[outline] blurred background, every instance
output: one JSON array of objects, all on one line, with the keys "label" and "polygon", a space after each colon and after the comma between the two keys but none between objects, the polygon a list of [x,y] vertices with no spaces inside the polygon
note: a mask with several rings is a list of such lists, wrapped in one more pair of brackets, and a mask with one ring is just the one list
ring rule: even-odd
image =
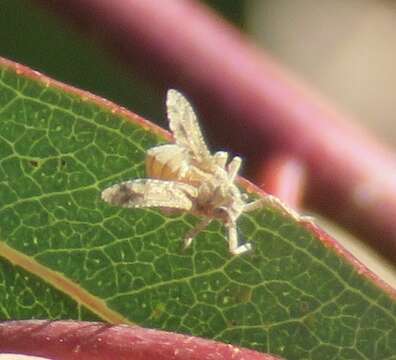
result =
[{"label": "blurred background", "polygon": [[[385,142],[396,145],[396,130],[394,115],[396,100],[394,85],[396,78],[396,3],[388,0],[333,0],[329,1],[301,0],[297,1],[277,0],[208,0],[202,1],[251,37],[258,45],[266,48],[275,58],[314,85],[340,107],[353,115]],[[31,0],[0,0],[0,55],[31,67],[54,78],[100,95],[122,105],[147,118],[164,125],[162,100],[159,93],[137,74],[131,75],[117,60],[95,43]]]},{"label": "blurred background", "polygon": [[[396,98],[394,87],[396,80],[396,2],[383,0],[335,0],[327,1],[301,0],[297,1],[277,0],[208,0],[202,1],[245,33],[259,46],[264,47],[278,61],[296,73],[333,101],[336,105],[372,131],[384,142],[396,146],[395,106]],[[102,96],[124,106],[142,116],[166,127],[162,94],[136,72],[131,74],[119,61],[97,43],[77,31],[71,26],[32,0],[0,0],[0,56],[22,63],[53,78]],[[378,267],[374,262],[384,262],[364,245],[331,226],[326,228],[351,251],[388,282],[396,285],[396,277],[390,265]]]},{"label": "blurred background", "polygon": [[252,2],[246,1],[246,16],[249,31],[255,39],[273,53],[278,59],[314,85],[340,107],[355,115],[358,120],[373,131],[384,141],[396,145],[396,125],[395,115],[396,95],[395,91],[396,73],[396,5],[395,1],[379,0],[341,0],[321,1],[307,0],[291,1],[283,0],[263,1],[257,0]]}]

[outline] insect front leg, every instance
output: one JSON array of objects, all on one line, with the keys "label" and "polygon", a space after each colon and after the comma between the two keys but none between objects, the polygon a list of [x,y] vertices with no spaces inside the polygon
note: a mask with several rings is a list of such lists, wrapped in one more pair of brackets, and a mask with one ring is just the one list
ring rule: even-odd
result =
[{"label": "insect front leg", "polygon": [[227,225],[228,231],[228,235],[229,249],[232,255],[239,255],[248,251],[251,250],[251,244],[244,244],[240,246],[238,246],[238,242],[237,227],[235,222],[231,222]]},{"label": "insect front leg", "polygon": [[205,218],[192,229],[187,233],[184,239],[184,249],[188,248],[191,245],[192,241],[194,238],[196,236],[204,229],[209,225],[212,220],[213,219]]},{"label": "insect front leg", "polygon": [[217,165],[221,167],[221,168],[225,168],[226,164],[228,160],[228,153],[223,151],[219,151],[214,154],[214,159]]},{"label": "insect front leg", "polygon": [[227,170],[229,178],[232,181],[234,181],[236,176],[238,173],[241,166],[242,161],[240,157],[236,156],[237,157],[234,157],[228,165]]}]

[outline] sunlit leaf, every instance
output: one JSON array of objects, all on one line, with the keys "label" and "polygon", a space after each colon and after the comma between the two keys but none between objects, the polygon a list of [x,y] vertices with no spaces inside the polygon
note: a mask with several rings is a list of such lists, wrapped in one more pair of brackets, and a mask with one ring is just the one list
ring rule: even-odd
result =
[{"label": "sunlit leaf", "polygon": [[396,305],[391,290],[387,290],[344,256],[326,236],[314,231],[312,226],[297,223],[274,208],[265,208],[244,216],[239,221],[240,237],[253,243],[254,250],[241,256],[230,256],[223,226],[215,221],[194,240],[192,246],[184,252],[182,244],[183,236],[197,220],[192,215],[168,216],[154,210],[132,210],[110,207],[100,199],[101,190],[122,180],[144,177],[144,158],[146,149],[166,141],[163,136],[133,115],[105,101],[69,88],[3,60],[0,70],[0,251],[2,258],[0,265],[0,316],[2,320],[39,318],[60,319],[101,319],[112,322],[126,322],[200,336],[277,354],[289,359],[390,359],[396,352]]}]

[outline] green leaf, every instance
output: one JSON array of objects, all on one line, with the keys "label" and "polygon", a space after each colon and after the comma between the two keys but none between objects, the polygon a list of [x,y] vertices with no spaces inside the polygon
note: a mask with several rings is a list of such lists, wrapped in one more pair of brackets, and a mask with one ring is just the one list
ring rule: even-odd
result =
[{"label": "green leaf", "polygon": [[243,238],[252,242],[255,250],[241,256],[230,256],[221,223],[214,222],[194,240],[191,248],[183,252],[181,239],[197,220],[192,215],[168,216],[151,209],[128,210],[109,206],[100,199],[101,190],[123,180],[144,177],[145,150],[166,140],[162,132],[114,105],[83,92],[72,89],[14,64],[3,60],[0,64],[0,250],[2,257],[0,268],[0,316],[2,320],[37,318],[90,320],[99,318],[112,322],[126,322],[206,337],[280,355],[289,359],[390,359],[396,352],[396,309],[394,292],[386,288],[362,267],[352,263],[351,258],[330,239],[310,225],[296,222],[273,208],[265,208],[240,218],[239,231]]}]

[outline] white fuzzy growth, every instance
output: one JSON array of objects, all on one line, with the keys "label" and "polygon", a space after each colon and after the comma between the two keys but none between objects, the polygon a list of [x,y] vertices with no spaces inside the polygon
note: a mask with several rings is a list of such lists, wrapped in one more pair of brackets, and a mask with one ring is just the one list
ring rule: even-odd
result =
[{"label": "white fuzzy growth", "polygon": [[203,217],[202,221],[186,235],[184,242],[185,248],[189,246],[196,235],[208,226],[213,219],[218,219],[224,223],[228,231],[228,239],[230,254],[239,255],[252,249],[250,244],[238,245],[237,220],[243,212],[252,211],[268,203],[274,204],[295,218],[299,217],[287,208],[277,199],[270,196],[248,204],[245,197],[234,183],[242,163],[241,158],[235,157],[227,164],[229,155],[225,152],[218,152],[212,155],[208,150],[200,129],[197,118],[191,106],[184,96],[175,90],[169,90],[167,96],[167,110],[170,127],[173,133],[176,144],[155,147],[147,151],[147,165],[148,176],[152,175],[161,179],[136,179],[111,186],[102,192],[102,199],[113,205],[129,208],[142,208],[179,209]]}]

